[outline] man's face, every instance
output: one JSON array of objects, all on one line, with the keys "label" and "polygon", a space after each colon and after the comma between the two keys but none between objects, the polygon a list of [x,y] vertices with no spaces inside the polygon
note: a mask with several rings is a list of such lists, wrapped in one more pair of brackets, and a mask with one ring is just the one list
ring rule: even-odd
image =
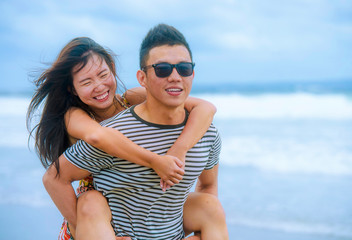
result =
[{"label": "man's face", "polygon": [[[156,104],[161,104],[167,107],[172,108],[178,107],[183,105],[191,90],[194,73],[194,71],[191,76],[184,77],[179,74],[175,68],[173,68],[172,73],[166,77],[159,77],[156,75],[153,66],[146,69],[146,74],[141,83],[147,90],[148,102],[152,101]],[[167,45],[152,48],[149,53],[149,57],[146,62],[147,67],[149,65],[163,63],[177,64],[183,62],[192,62],[190,55],[186,47],[182,45],[175,45],[171,46]]]}]

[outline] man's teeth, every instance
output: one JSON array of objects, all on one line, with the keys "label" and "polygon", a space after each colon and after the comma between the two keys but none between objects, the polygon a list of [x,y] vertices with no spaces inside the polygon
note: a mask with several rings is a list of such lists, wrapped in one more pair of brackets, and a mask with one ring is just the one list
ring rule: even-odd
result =
[{"label": "man's teeth", "polygon": [[181,92],[182,90],[183,89],[172,88],[170,89],[166,89],[167,92]]},{"label": "man's teeth", "polygon": [[108,92],[107,92],[104,94],[96,97],[96,99],[100,100],[104,98],[108,95]]}]

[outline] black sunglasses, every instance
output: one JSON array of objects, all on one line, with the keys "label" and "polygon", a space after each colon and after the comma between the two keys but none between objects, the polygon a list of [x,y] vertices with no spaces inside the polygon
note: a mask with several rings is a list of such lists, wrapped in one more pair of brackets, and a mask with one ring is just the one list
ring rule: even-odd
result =
[{"label": "black sunglasses", "polygon": [[172,64],[164,62],[165,63],[154,64],[143,67],[141,68],[144,72],[147,68],[153,67],[155,72],[156,76],[162,78],[170,76],[173,70],[173,68],[176,68],[177,71],[180,76],[187,77],[192,75],[195,64],[196,63],[187,62],[183,62],[176,64]]}]

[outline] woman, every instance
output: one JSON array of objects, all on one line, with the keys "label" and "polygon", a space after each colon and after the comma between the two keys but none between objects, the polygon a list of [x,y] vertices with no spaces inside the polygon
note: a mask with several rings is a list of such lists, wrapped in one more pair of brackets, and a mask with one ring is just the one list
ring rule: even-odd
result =
[{"label": "woman", "polygon": [[[116,157],[122,158],[141,165],[153,168],[160,177],[163,190],[181,180],[183,173],[183,160],[186,153],[201,137],[209,126],[216,108],[210,103],[194,98],[187,100],[186,107],[190,113],[189,120],[182,135],[168,151],[169,155],[161,156],[146,150],[140,147],[125,137],[115,129],[102,127],[97,123],[113,116],[131,105],[144,101],[145,97],[144,91],[139,88],[129,90],[121,96],[115,93],[117,86],[117,79],[114,59],[108,51],[89,38],[76,38],[71,41],[63,48],[54,64],[42,74],[36,82],[38,88],[29,106],[27,118],[27,125],[31,122],[34,112],[43,104],[43,110],[41,120],[32,131],[35,131],[35,146],[44,167],[54,166],[60,175],[60,168],[57,160],[64,150],[76,141],[80,139]],[[79,193],[86,192],[78,200],[77,216],[85,215],[80,213],[81,209],[92,209],[93,213],[97,212],[96,221],[100,221],[99,215],[106,223],[94,231],[113,236],[114,232],[106,217],[109,208],[103,196],[95,190],[87,192],[85,191],[92,189],[91,178],[80,182]],[[77,237],[84,238],[88,235],[92,237],[89,232],[93,229],[84,221],[84,216],[81,221],[69,223],[73,236],[77,225]],[[72,238],[68,228],[64,223],[62,239]]]}]

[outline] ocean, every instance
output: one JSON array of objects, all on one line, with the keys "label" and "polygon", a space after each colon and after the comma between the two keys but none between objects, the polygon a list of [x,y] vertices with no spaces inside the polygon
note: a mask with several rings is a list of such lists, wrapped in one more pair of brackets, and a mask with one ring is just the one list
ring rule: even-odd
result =
[{"label": "ocean", "polygon": [[[230,239],[251,240],[343,240],[352,239],[352,81],[333,82],[252,84],[234,84],[226,86],[196,86],[191,95],[209,100],[215,104],[218,110],[214,122],[220,132],[222,139],[222,149],[219,172],[219,197],[225,209]],[[0,177],[1,183],[0,188],[0,239],[56,239],[62,222],[62,217],[46,192],[41,181],[44,170],[33,149],[33,141],[28,142],[28,132],[25,125],[26,112],[30,98],[27,93],[13,95],[3,93],[0,97]]]}]

